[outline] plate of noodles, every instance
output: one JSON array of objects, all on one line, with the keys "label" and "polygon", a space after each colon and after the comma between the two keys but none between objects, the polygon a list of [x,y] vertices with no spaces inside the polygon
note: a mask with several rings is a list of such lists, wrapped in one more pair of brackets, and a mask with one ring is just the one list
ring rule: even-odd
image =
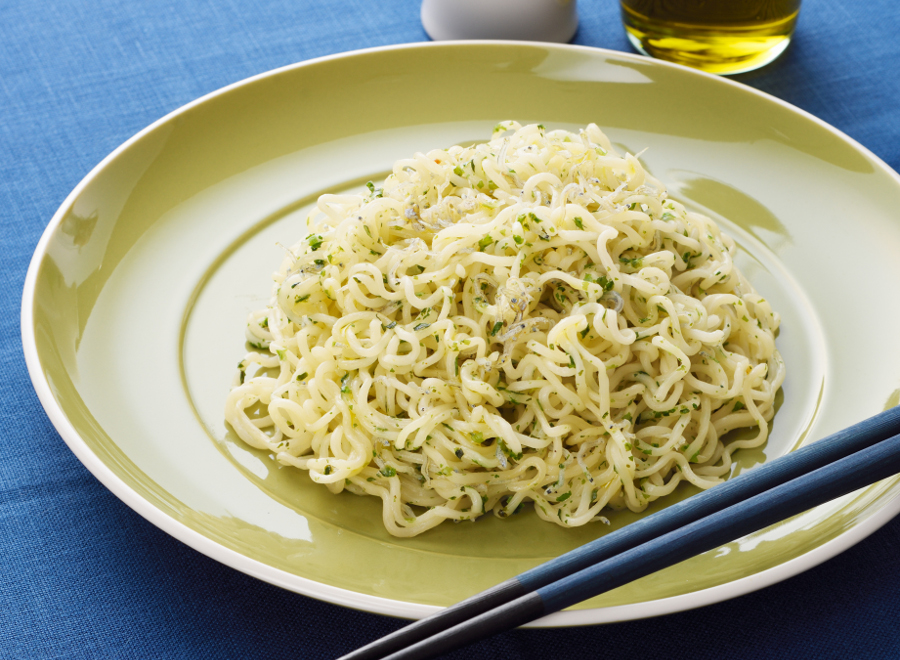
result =
[{"label": "plate of noodles", "polygon": [[[462,42],[387,47],[317,59],[256,76],[194,101],[145,129],[100,163],[70,195],[47,227],[28,271],[22,309],[23,342],[33,383],[49,416],[75,455],[115,494],[154,524],[201,552],[250,575],[312,597],[378,613],[418,619],[663,507],[898,403],[900,345],[881,339],[900,328],[890,286],[899,279],[900,179],[886,164],[840,132],[790,105],[734,82],[641,57],[583,47],[522,43]],[[577,625],[653,616],[728,599],[804,571],[859,541],[898,513],[900,482],[893,478],[551,616],[536,625]]]}]

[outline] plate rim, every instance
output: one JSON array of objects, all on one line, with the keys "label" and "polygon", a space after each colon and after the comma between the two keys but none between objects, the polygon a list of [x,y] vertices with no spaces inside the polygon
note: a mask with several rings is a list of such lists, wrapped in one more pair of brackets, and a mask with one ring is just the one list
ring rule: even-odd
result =
[{"label": "plate rim", "polygon": [[[169,112],[133,135],[94,166],[65,198],[48,223],[33,252],[24,281],[20,318],[22,347],[29,376],[42,407],[56,430],[77,459],[116,497],[153,525],[208,557],[245,574],[296,593],[350,608],[400,618],[417,619],[439,611],[441,607],[384,598],[330,585],[274,568],[226,547],[179,521],[146,499],[110,469],[90,448],[71,423],[54,396],[41,364],[37,349],[34,320],[34,301],[39,270],[49,244],[67,212],[83,191],[111,162],[145,136],[197,106],[240,87],[290,71],[330,61],[363,57],[380,52],[437,48],[498,46],[511,48],[536,47],[551,50],[567,50],[655,66],[668,67],[755,95],[823,128],[864,156],[900,187],[900,175],[876,154],[847,134],[805,110],[765,92],[731,79],[633,53],[573,44],[507,40],[416,41],[341,52],[301,61],[256,74],[214,90]],[[526,627],[558,627],[588,625],[646,618],[688,610],[717,603],[761,589],[813,568],[858,543],[880,528],[900,512],[899,496],[836,537],[799,556],[749,576],[686,594],[632,604],[556,612],[530,623]]]}]

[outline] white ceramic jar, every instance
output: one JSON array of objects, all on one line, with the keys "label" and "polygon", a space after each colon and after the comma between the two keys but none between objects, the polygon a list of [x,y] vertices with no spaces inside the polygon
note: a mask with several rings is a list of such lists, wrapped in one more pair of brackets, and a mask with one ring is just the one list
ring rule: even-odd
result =
[{"label": "white ceramic jar", "polygon": [[423,0],[421,11],[422,23],[429,36],[435,40],[476,39],[528,40],[534,41],[567,42],[574,36],[578,23],[576,0]]}]

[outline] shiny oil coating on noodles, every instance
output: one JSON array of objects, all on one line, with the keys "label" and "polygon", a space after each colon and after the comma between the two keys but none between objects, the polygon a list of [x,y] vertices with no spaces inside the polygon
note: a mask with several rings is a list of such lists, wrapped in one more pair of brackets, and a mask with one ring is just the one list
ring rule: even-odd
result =
[{"label": "shiny oil coating on noodles", "polygon": [[[592,124],[577,133],[503,121],[488,143],[428,152],[397,162],[387,179],[358,195],[324,195],[277,273],[271,304],[250,315],[246,336],[254,350],[244,357],[226,405],[226,420],[247,444],[270,451],[278,462],[301,469],[330,490],[380,497],[386,530],[397,536],[414,536],[447,520],[472,520],[489,511],[504,518],[530,502],[540,518],[568,528],[603,519],[604,507],[641,510],[685,481],[707,489],[729,473],[735,449],[764,444],[785,370],[774,341],[780,318],[734,266],[735,243],[713,221],[668,198],[664,186],[648,175],[633,155],[618,156],[601,130]],[[752,438],[723,443],[722,435],[749,426]]]}]

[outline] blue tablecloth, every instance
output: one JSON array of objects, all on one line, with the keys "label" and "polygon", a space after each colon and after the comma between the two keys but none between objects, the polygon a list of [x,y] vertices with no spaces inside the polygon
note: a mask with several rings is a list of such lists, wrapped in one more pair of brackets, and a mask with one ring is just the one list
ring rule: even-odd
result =
[{"label": "blue tablecloth", "polygon": [[[73,456],[48,421],[29,382],[22,356],[18,316],[25,271],[40,234],[65,196],[105,155],[146,125],[195,98],[249,76],[304,59],[365,47],[426,40],[415,0],[254,0],[234,1],[6,0],[0,4],[0,354],[4,366],[0,391],[0,658],[329,658],[397,628],[401,621],[340,608],[278,589],[219,564],[159,531],[114,497]],[[793,658],[900,658],[900,519],[838,557],[776,586],[724,603],[656,619],[566,630],[516,630],[448,656],[454,658]],[[795,42],[776,64],[736,79],[799,106],[839,128],[900,170],[900,8],[894,0],[869,0],[865,5],[833,0],[805,0]],[[576,43],[628,51],[615,0],[580,0],[581,21]]]}]

